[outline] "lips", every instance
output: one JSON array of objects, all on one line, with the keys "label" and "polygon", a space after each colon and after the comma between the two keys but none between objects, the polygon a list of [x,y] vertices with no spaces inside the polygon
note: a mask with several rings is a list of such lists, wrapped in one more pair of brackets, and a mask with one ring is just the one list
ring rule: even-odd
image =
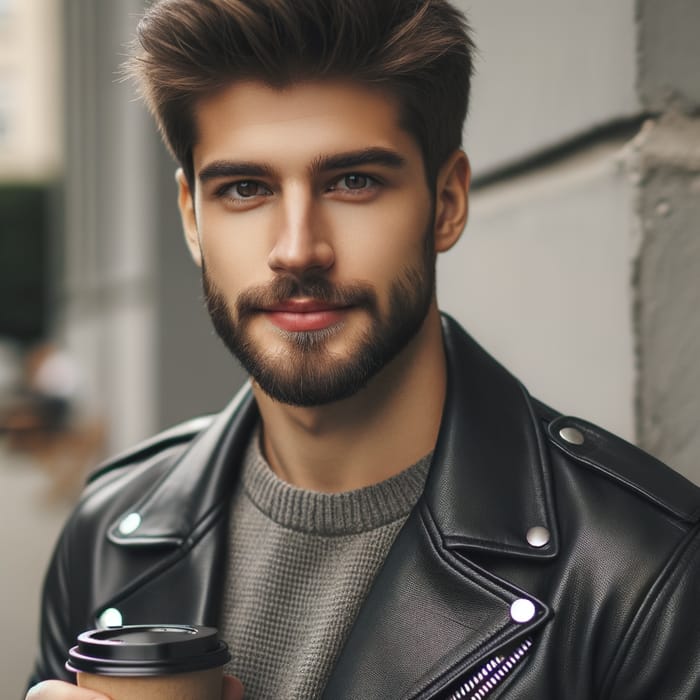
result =
[{"label": "lips", "polygon": [[264,314],[271,323],[281,329],[290,332],[305,332],[322,330],[341,322],[349,307],[345,306],[336,306],[314,300],[304,299],[293,299],[263,310]]}]

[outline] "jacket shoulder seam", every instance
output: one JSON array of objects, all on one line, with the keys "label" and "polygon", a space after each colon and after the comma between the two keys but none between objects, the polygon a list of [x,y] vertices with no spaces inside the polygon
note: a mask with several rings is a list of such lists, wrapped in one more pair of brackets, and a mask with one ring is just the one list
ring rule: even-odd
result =
[{"label": "jacket shoulder seam", "polygon": [[603,475],[686,523],[694,523],[700,520],[700,491],[697,486],[648,453],[593,424],[578,418],[560,415],[548,424],[549,439],[556,447],[577,463],[592,469]]}]

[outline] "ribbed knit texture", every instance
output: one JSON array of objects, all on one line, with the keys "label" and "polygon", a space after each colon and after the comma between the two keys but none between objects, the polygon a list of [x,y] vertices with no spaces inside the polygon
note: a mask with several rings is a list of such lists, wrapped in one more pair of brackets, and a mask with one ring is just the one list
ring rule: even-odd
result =
[{"label": "ribbed knit texture", "polygon": [[276,477],[262,456],[256,432],[244,459],[240,481],[232,502],[227,575],[220,631],[234,657],[225,670],[243,680],[246,700],[299,700],[319,697],[350,628],[374,578],[396,536],[422,492],[429,467],[430,455],[386,482],[355,491],[337,494],[326,494],[297,489]]}]

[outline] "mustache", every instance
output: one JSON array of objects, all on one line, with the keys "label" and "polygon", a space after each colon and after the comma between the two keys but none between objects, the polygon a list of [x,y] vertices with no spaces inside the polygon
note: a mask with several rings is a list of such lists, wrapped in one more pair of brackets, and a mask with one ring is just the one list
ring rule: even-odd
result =
[{"label": "mustache", "polygon": [[310,274],[302,277],[287,275],[280,276],[268,284],[249,288],[241,293],[236,300],[236,313],[242,318],[258,311],[297,298],[310,298],[325,304],[336,306],[351,306],[364,308],[372,311],[377,309],[377,298],[374,290],[368,283],[356,282],[340,285],[333,284],[325,276]]}]

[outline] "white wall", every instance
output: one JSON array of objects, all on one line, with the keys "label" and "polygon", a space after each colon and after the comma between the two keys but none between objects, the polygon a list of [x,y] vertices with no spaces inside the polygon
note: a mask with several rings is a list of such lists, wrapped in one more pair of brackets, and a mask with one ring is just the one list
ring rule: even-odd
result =
[{"label": "white wall", "polygon": [[455,316],[480,342],[524,382],[532,394],[562,411],[591,419],[631,440],[634,436],[633,392],[635,375],[633,357],[630,289],[632,249],[632,189],[621,158],[622,143],[611,143],[554,165],[477,192],[472,198],[469,224],[457,247],[439,258],[438,291],[441,307]]},{"label": "white wall", "polygon": [[475,31],[479,55],[476,65],[471,113],[466,127],[466,144],[477,174],[521,160],[603,124],[636,114],[640,108],[636,93],[635,0],[541,0],[525,2],[521,0],[457,0],[455,4],[467,12]]}]

